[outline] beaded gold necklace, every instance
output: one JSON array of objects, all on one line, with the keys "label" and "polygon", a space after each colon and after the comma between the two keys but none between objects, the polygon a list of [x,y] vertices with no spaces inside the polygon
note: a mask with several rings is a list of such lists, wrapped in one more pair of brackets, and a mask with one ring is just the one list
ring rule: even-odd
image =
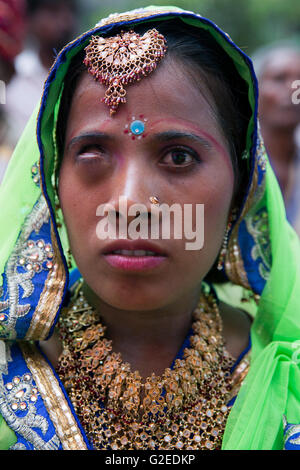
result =
[{"label": "beaded gold necklace", "polygon": [[83,428],[95,449],[123,450],[128,449],[178,449],[217,449],[221,447],[222,438],[229,410],[227,404],[231,397],[232,383],[230,369],[234,362],[223,346],[222,333],[222,323],[216,300],[211,293],[202,293],[197,307],[193,313],[193,333],[190,339],[190,346],[184,350],[183,359],[176,359],[172,369],[167,368],[162,376],[153,375],[143,380],[138,372],[132,372],[129,364],[122,361],[121,355],[112,351],[112,342],[104,337],[105,327],[101,324],[99,314],[87,303],[82,291],[78,289],[69,307],[63,310],[59,322],[59,328],[63,349],[59,362],[58,373],[66,389]]}]

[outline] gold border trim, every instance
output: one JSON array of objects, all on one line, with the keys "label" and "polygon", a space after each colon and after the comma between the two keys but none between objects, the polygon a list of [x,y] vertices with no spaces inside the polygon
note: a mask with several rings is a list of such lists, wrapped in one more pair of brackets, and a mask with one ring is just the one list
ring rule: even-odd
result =
[{"label": "gold border trim", "polygon": [[23,355],[29,369],[32,374],[55,429],[58,437],[62,445],[64,450],[88,450],[78,425],[61,388],[50,366],[38,351],[34,344],[22,342],[20,346]]},{"label": "gold border trim", "polygon": [[28,340],[39,340],[46,339],[57,314],[62,299],[66,278],[66,273],[65,273],[59,250],[53,230],[52,221],[51,222],[51,230],[52,246],[54,251],[53,268],[45,282],[44,288],[34,313],[28,330],[25,339]]},{"label": "gold border trim", "polygon": [[230,399],[231,399],[237,396],[240,390],[240,389],[244,382],[249,371],[250,366],[251,354],[251,349],[242,359],[241,361],[236,367],[232,374],[233,387],[232,387]]},{"label": "gold border trim", "polygon": [[113,13],[107,17],[101,20],[96,26],[97,28],[109,25],[117,24],[122,22],[126,22],[149,18],[150,20],[152,16],[156,16],[166,14],[166,15],[171,14],[193,13],[196,16],[201,17],[190,11],[183,10],[178,7],[173,7],[175,8],[170,7],[170,9],[162,9],[156,8],[158,9],[148,10],[143,9],[140,12],[138,8],[131,11],[120,13]]}]

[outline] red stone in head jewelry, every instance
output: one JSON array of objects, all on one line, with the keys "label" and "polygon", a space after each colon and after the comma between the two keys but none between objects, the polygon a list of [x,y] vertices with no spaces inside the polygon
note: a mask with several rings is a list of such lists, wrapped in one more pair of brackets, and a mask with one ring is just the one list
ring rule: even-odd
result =
[{"label": "red stone in head jewelry", "polygon": [[110,108],[110,114],[113,115],[116,111],[119,105],[126,102],[126,91],[124,86],[139,80],[144,76],[148,75],[155,70],[158,63],[164,56],[167,50],[165,38],[155,29],[150,29],[142,37],[133,31],[126,32],[122,32],[118,35],[113,37],[105,38],[98,36],[93,36],[89,44],[85,49],[86,53],[84,63],[94,78],[109,87],[108,88],[102,101]]}]

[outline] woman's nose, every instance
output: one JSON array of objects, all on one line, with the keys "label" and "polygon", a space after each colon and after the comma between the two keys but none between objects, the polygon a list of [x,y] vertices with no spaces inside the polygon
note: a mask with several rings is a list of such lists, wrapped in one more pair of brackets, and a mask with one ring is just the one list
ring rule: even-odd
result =
[{"label": "woman's nose", "polygon": [[141,164],[135,164],[131,163],[125,167],[122,171],[120,171],[113,183],[111,195],[109,202],[114,208],[119,215],[127,217],[129,221],[135,218],[140,213],[150,213],[151,207],[151,203],[150,198],[156,193],[155,191],[153,178],[146,174],[145,166]]}]

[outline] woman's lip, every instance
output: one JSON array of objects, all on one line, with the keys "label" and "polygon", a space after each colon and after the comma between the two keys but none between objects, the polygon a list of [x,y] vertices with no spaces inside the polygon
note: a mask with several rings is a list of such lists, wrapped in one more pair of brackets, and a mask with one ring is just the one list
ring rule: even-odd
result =
[{"label": "woman's lip", "polygon": [[165,252],[158,246],[154,243],[148,241],[142,240],[127,240],[117,240],[108,244],[102,251],[102,254],[106,255],[111,254],[116,251],[122,250],[137,251],[141,251],[139,250],[154,252],[156,255],[167,256],[167,253]]},{"label": "woman's lip", "polygon": [[112,267],[128,271],[141,271],[154,268],[159,266],[168,258],[165,256],[157,255],[153,256],[149,255],[143,256],[129,256],[118,254],[108,253],[103,255],[106,260]]}]

